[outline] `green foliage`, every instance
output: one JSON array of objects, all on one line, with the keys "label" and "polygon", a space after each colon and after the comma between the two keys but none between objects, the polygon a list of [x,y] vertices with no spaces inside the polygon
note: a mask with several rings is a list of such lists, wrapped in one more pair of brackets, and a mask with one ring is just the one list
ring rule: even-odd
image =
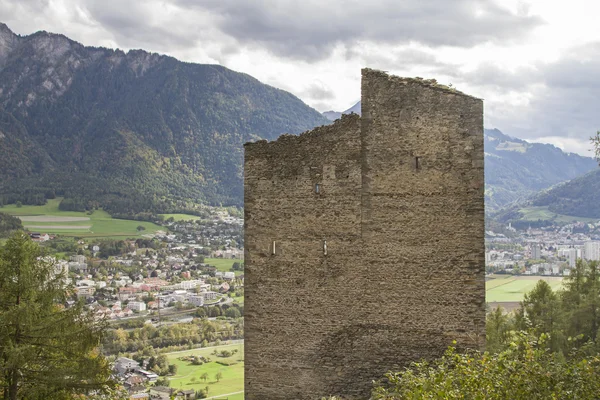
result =
[{"label": "green foliage", "polygon": [[169,387],[170,385],[170,381],[168,377],[159,377],[155,382],[155,386],[162,386]]},{"label": "green foliage", "polygon": [[64,285],[64,276],[56,273],[52,262],[41,257],[39,246],[31,241],[28,235],[22,232],[15,232],[0,250],[0,344],[0,387],[4,389],[5,399],[64,399],[73,395],[111,388],[110,369],[106,359],[97,351],[106,326],[96,321],[80,302],[67,309],[63,306],[69,298],[72,289]]},{"label": "green foliage", "polygon": [[[155,349],[179,346],[199,345],[205,341],[214,342],[219,339],[224,340],[238,339],[243,338],[243,321],[211,321],[204,319],[197,319],[191,324],[175,324],[157,328],[149,324],[145,324],[140,328],[135,328],[127,331],[120,329],[108,331],[103,342],[104,351],[110,354],[127,352],[144,351],[148,346]],[[166,361],[158,366],[161,370],[167,368],[167,364]],[[152,367],[159,361],[151,363]]]},{"label": "green foliage", "polygon": [[567,359],[549,351],[545,342],[549,338],[545,335],[541,335],[538,340],[524,333],[515,334],[508,348],[497,354],[473,352],[459,354],[454,347],[450,347],[443,357],[431,363],[423,362],[415,363],[405,371],[388,373],[385,380],[377,384],[373,391],[372,400],[415,399],[509,399],[522,400],[545,399],[595,399],[600,391],[600,357],[585,357],[585,348],[575,352]]},{"label": "green foliage", "polygon": [[225,316],[229,318],[237,318],[241,317],[241,313],[240,312],[237,308],[233,307],[230,308],[225,311]]},{"label": "green foliage", "polygon": [[12,232],[24,229],[20,219],[16,217],[4,213],[0,213],[0,237],[8,237]]},{"label": "green foliage", "polygon": [[[598,197],[598,193],[600,193],[600,171],[593,172],[567,182],[537,196],[534,200],[533,204],[537,206],[548,206],[548,209],[553,212],[572,216],[592,218],[600,218],[600,204]],[[590,140],[594,148],[596,161],[600,162],[600,130]]]},{"label": "green foliage", "polygon": [[597,336],[600,328],[600,273],[597,261],[588,261],[578,260],[570,275],[564,278],[562,282],[562,288],[556,291],[544,280],[538,281],[534,288],[525,295],[519,309],[511,314],[504,314],[500,308],[488,314],[486,326],[487,350],[492,351],[498,351],[505,348],[508,343],[511,332],[520,330],[532,332],[536,337],[547,333],[550,338],[544,342],[549,350],[564,355],[568,355],[578,342],[590,342],[600,350],[600,341]]}]

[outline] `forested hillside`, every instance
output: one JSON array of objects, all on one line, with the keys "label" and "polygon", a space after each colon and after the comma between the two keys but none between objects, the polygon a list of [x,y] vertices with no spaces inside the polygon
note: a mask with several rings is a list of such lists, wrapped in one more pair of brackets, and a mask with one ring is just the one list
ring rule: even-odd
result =
[{"label": "forested hillside", "polygon": [[512,203],[525,200],[539,191],[561,182],[581,176],[597,167],[596,162],[590,157],[585,157],[572,153],[566,153],[553,145],[537,143],[531,143],[505,135],[497,129],[491,130],[486,129],[484,145],[485,149],[485,188],[486,211],[493,211]]},{"label": "forested hillside", "polygon": [[548,206],[549,210],[558,214],[562,214],[572,216],[590,218],[600,218],[600,170],[595,170],[583,176],[570,181],[543,192],[534,198],[532,202],[534,206]]},{"label": "forested hillside", "polygon": [[0,24],[0,203],[21,201],[25,204],[42,204],[46,197],[62,196],[70,200],[68,208],[85,208],[101,206],[113,213],[157,212],[184,209],[194,203],[241,205],[243,200],[242,169],[244,142],[261,138],[272,139],[283,133],[298,133],[329,121],[293,95],[261,83],[252,77],[220,66],[185,63],[169,57],[138,50],[125,53],[119,50],[86,47],[61,35],[40,32],[27,36],[16,36],[5,24]]}]

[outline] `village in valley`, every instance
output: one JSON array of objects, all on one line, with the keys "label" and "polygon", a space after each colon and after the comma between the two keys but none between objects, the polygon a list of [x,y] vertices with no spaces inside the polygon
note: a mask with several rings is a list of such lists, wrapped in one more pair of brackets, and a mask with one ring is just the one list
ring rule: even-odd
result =
[{"label": "village in valley", "polygon": [[[206,207],[201,216],[181,214],[167,215],[154,223],[154,229],[138,229],[134,238],[112,236],[100,237],[85,235],[62,234],[55,226],[48,229],[52,232],[28,230],[32,240],[39,243],[45,252],[44,261],[53,264],[55,270],[74,291],[66,307],[83,300],[98,323],[109,326],[102,348],[112,361],[114,378],[119,381],[129,399],[168,399],[172,398],[191,399],[227,394],[230,399],[242,398],[244,285],[243,236],[243,220],[238,210]],[[20,217],[26,225],[32,219],[61,219],[61,213],[55,212],[53,217]],[[19,207],[17,214],[28,214],[28,207]]]},{"label": "village in valley", "polygon": [[600,221],[588,220],[578,221],[574,218],[571,222],[541,226],[533,221],[529,224],[522,222],[517,230],[511,223],[486,231],[486,299],[489,304],[509,310],[515,309],[525,293],[532,289],[540,279],[546,280],[554,289],[560,288],[564,277],[568,276],[575,267],[578,260],[600,260]]}]

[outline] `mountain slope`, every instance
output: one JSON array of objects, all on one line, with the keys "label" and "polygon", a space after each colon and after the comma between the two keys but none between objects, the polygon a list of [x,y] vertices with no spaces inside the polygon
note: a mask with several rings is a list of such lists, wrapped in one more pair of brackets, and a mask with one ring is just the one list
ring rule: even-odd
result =
[{"label": "mountain slope", "polygon": [[361,101],[358,101],[357,103],[348,109],[342,112],[331,111],[327,111],[322,113],[324,117],[331,121],[333,121],[340,118],[342,114],[346,114],[355,113],[361,115]]},{"label": "mountain slope", "polygon": [[486,208],[490,211],[495,210],[515,202],[523,201],[537,192],[556,184],[582,175],[597,167],[596,161],[589,157],[585,157],[572,153],[566,153],[553,145],[537,143],[531,143],[505,135],[497,129],[492,130],[485,130],[485,139],[484,143],[485,153]]},{"label": "mountain slope", "polygon": [[579,217],[592,218],[600,218],[600,169],[597,169],[585,175],[559,185],[541,193],[532,200],[533,206],[547,206],[549,211],[560,214]]},{"label": "mountain slope", "polygon": [[27,36],[18,36],[0,23],[0,193],[5,201],[41,202],[45,192],[52,188],[59,194],[86,204],[97,203],[110,210],[121,212],[134,212],[183,207],[190,202],[203,202],[241,205],[243,200],[242,169],[244,142],[259,139],[273,139],[283,133],[298,133],[329,122],[324,117],[291,94],[261,83],[248,75],[232,71],[220,66],[185,63],[172,58],[137,50],[126,53],[119,50],[86,47],[61,35],[40,32]]}]

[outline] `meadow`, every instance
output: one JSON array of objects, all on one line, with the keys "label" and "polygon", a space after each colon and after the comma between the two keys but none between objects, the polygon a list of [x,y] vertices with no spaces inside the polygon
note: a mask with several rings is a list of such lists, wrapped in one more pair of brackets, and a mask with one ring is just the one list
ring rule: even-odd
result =
[{"label": "meadow", "polygon": [[177,213],[175,214],[158,214],[162,216],[163,216],[165,220],[170,219],[168,218],[173,218],[173,220],[177,222],[182,221],[194,221],[199,220],[202,218],[201,217],[194,215]]},{"label": "meadow", "polygon": [[[177,389],[189,389],[198,390],[209,387],[208,397],[219,396],[224,396],[219,398],[234,400],[243,400],[244,381],[243,377],[244,369],[244,343],[234,344],[203,348],[179,352],[167,353],[169,364],[173,364],[177,365],[177,374],[170,378],[170,387]],[[189,361],[185,361],[180,358],[189,356],[201,356],[209,358],[210,362],[200,365],[192,365]],[[219,352],[223,350],[227,350],[231,352],[236,349],[238,351],[229,357],[218,357],[213,354],[215,350]],[[222,373],[222,378],[218,381],[215,379],[218,372]],[[205,382],[201,377],[204,373],[208,374],[208,378]],[[218,363],[218,361],[231,365],[223,365]]]},{"label": "meadow", "polygon": [[549,220],[553,220],[558,223],[586,222],[597,222],[598,218],[592,218],[574,217],[555,213],[549,210],[547,206],[539,206],[535,207],[529,207],[520,209],[519,212],[523,215],[521,219],[526,221]]},{"label": "meadow", "polygon": [[[41,206],[33,206],[25,205],[18,207],[13,204],[2,207],[0,211],[9,214],[22,218],[22,222],[25,228],[29,230],[43,233],[56,234],[67,237],[78,237],[85,238],[89,237],[118,239],[143,237],[145,235],[154,233],[159,230],[165,230],[165,228],[149,222],[118,219],[113,218],[106,212],[102,210],[96,210],[91,213],[59,210],[60,198],[48,200],[46,204]],[[138,231],[139,225],[146,229]]]},{"label": "meadow", "polygon": [[531,276],[496,275],[486,281],[486,302],[519,302],[523,300],[523,295],[533,289],[539,280],[546,280],[555,291],[561,287],[563,278],[559,277]]},{"label": "meadow", "polygon": [[[243,263],[243,260],[235,259],[212,258],[205,258],[204,261],[207,264],[216,267],[218,271],[225,272],[230,272],[232,265],[236,262]],[[235,271],[235,276],[243,274],[243,271]]]}]

